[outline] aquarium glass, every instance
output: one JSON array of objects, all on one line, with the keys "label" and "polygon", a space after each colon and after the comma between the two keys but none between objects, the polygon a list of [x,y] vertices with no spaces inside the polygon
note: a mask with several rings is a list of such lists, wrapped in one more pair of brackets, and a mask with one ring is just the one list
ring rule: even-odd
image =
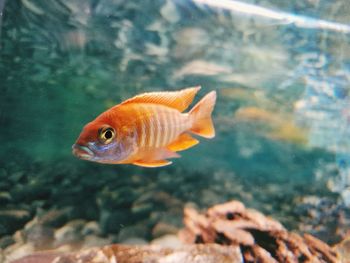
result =
[{"label": "aquarium glass", "polygon": [[[24,255],[40,250],[70,246],[68,250],[114,243],[148,243],[163,234],[175,233],[182,227],[183,208],[189,205],[202,209],[234,199],[277,219],[289,230],[309,233],[331,244],[339,242],[350,225],[350,22],[350,2],[346,0],[295,0],[291,1],[269,0],[154,0],[44,0],[0,0],[0,197],[0,252],[13,255],[20,246]],[[113,165],[84,161],[73,156],[71,148],[84,126],[105,110],[137,94],[154,91],[174,91],[198,85],[202,87],[190,108],[207,93],[213,90],[217,91],[217,101],[213,114],[216,136],[212,139],[198,138],[201,143],[185,151],[167,167],[147,168],[125,164]]]}]

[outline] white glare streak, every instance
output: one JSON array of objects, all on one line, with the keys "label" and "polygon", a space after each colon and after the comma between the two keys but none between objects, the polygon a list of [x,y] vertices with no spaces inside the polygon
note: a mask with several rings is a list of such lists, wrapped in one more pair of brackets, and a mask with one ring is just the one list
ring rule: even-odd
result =
[{"label": "white glare streak", "polygon": [[284,23],[292,23],[299,27],[308,28],[315,28],[329,30],[337,31],[345,33],[350,33],[350,25],[343,24],[329,21],[302,16],[292,14],[275,10],[268,9],[251,4],[243,3],[238,1],[230,0],[192,0],[199,4],[204,4],[218,8],[228,9],[232,11],[237,12],[269,18],[281,21]]}]

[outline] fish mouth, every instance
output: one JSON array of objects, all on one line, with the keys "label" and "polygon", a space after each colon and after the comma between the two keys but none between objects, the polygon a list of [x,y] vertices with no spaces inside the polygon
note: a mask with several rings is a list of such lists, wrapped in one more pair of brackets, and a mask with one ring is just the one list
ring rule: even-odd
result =
[{"label": "fish mouth", "polygon": [[72,153],[76,156],[81,159],[88,160],[90,160],[94,157],[94,153],[87,147],[82,145],[76,144],[75,143],[72,147]]}]

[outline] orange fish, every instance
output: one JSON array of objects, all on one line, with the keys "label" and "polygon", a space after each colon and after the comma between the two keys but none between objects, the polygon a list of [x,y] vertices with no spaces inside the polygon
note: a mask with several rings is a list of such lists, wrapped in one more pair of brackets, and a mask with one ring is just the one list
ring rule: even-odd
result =
[{"label": "orange fish", "polygon": [[85,126],[73,147],[73,154],[82,159],[101,163],[120,164],[132,164],[145,167],[158,167],[168,165],[172,163],[168,158],[181,157],[175,152],[185,150],[197,144],[198,140],[189,135],[193,134],[208,138],[213,138],[215,134],[211,116],[216,100],[216,91],[211,91],[205,96],[187,113],[183,113],[193,100],[200,87],[194,87],[172,92],[152,92],[139,95],[129,99],[107,110]]}]

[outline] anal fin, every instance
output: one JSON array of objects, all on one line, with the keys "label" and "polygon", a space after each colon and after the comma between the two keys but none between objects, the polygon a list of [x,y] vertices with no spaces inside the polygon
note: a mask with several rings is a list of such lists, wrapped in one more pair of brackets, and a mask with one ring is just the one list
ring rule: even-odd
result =
[{"label": "anal fin", "polygon": [[200,142],[187,133],[183,133],[173,142],[169,145],[166,147],[170,150],[175,152],[178,151],[182,151],[190,148],[194,146]]},{"label": "anal fin", "polygon": [[149,151],[144,151],[141,158],[133,162],[134,165],[142,166],[143,167],[159,167],[168,165],[172,163],[172,162],[165,159],[170,158],[177,158],[181,156],[175,152],[170,150],[166,148],[159,148],[161,149],[156,149]]},{"label": "anal fin", "polygon": [[143,167],[160,167],[168,165],[169,165],[173,162],[166,160],[151,161],[147,161],[139,160],[141,161],[137,161],[132,164]]}]

